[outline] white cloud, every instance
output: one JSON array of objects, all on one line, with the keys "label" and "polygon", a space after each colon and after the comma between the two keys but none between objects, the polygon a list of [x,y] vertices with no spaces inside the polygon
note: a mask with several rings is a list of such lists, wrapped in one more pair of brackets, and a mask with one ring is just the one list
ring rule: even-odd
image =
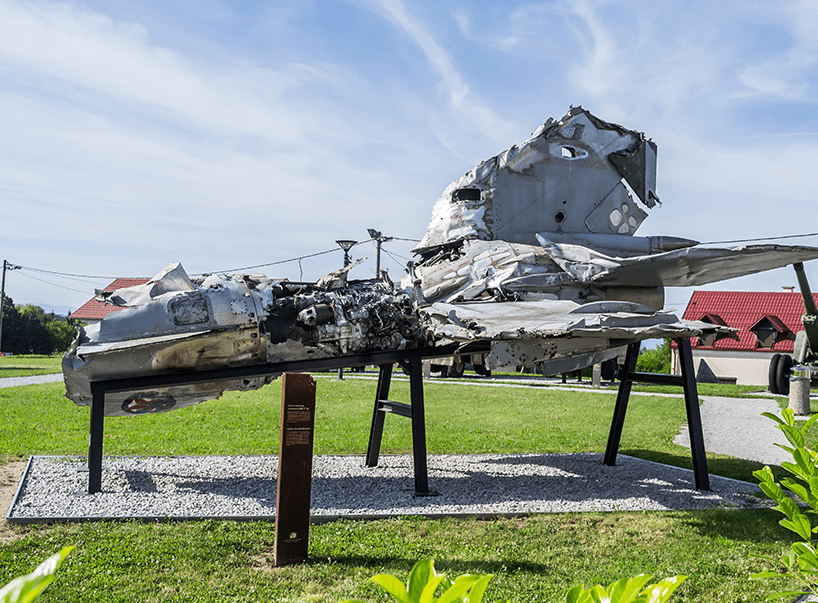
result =
[{"label": "white cloud", "polygon": [[[511,124],[506,120],[497,116],[486,101],[470,90],[469,86],[456,67],[450,55],[419,20],[409,12],[402,0],[374,0],[380,12],[405,34],[420,48],[429,64],[438,74],[452,106],[470,121],[472,126],[478,128],[482,135],[500,141],[513,130]],[[463,17],[454,19],[463,25]]]},{"label": "white cloud", "polygon": [[[402,183],[395,175],[405,175],[407,164],[424,173],[436,162],[416,147],[420,136],[412,124],[392,119],[389,95],[342,64],[290,62],[261,67],[249,63],[228,69],[204,65],[171,49],[154,45],[143,25],[122,23],[73,4],[15,3],[4,0],[0,28],[0,120],[6,152],[0,159],[0,183],[9,230],[9,259],[25,265],[70,272],[150,275],[172,260],[182,260],[192,272],[255,264],[333,248],[336,237],[364,238],[366,227],[376,227],[394,236],[421,236],[439,185]],[[304,263],[307,278],[315,278],[338,265],[331,255]],[[419,214],[413,206],[421,190],[430,200]],[[276,271],[298,278],[297,264]],[[397,123],[406,131],[389,131]]]},{"label": "white cloud", "polygon": [[784,28],[792,36],[787,47],[776,53],[757,61],[749,61],[737,69],[737,76],[740,82],[749,89],[745,94],[753,94],[772,97],[789,102],[807,101],[812,102],[818,101],[818,91],[815,86],[816,68],[818,64],[818,38],[815,34],[818,23],[818,6],[813,2],[800,1],[786,4],[767,16],[773,24]]}]

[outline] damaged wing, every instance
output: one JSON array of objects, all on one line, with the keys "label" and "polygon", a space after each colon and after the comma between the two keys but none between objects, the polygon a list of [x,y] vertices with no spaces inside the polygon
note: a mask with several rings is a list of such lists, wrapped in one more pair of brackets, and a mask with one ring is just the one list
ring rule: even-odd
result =
[{"label": "damaged wing", "polygon": [[441,342],[464,343],[483,340],[491,342],[491,351],[485,360],[488,368],[494,369],[503,366],[541,366],[546,375],[567,372],[615,357],[622,346],[647,339],[689,337],[709,333],[728,335],[732,329],[701,322],[681,321],[671,312],[659,312],[637,303],[608,301],[579,304],[569,301],[531,301],[527,302],[512,302],[434,303],[419,310],[422,324]]},{"label": "damaged wing", "polygon": [[630,257],[612,257],[589,248],[578,245],[553,243],[538,235],[546,252],[560,268],[580,282],[618,286],[649,287],[671,286],[676,287],[698,286],[778,268],[792,264],[818,258],[818,248],[805,246],[751,245],[729,248],[692,247],[650,255]]}]

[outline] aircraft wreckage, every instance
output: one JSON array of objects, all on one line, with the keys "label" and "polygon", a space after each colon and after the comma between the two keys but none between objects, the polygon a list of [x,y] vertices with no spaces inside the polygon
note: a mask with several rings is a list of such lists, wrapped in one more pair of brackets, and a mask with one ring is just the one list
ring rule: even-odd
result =
[{"label": "aircraft wreckage", "polygon": [[[727,248],[705,247],[690,239],[662,236],[638,237],[634,234],[656,203],[656,145],[642,134],[602,120],[578,106],[560,120],[549,119],[527,140],[482,163],[448,186],[434,205],[427,231],[399,284],[384,280],[348,280],[350,266],[311,284],[272,279],[260,274],[218,274],[192,279],[175,263],[145,284],[99,295],[102,300],[126,309],[107,315],[100,323],[81,328],[63,363],[67,396],[79,405],[91,405],[90,381],[356,355],[362,353],[485,343],[487,367],[543,365],[545,374],[565,372],[615,357],[622,346],[646,339],[695,336],[724,327],[682,320],[663,310],[665,286],[696,286],[818,258],[818,247],[755,245]],[[106,395],[105,416],[172,410],[221,396],[223,391],[257,389],[274,378],[269,376]]]}]

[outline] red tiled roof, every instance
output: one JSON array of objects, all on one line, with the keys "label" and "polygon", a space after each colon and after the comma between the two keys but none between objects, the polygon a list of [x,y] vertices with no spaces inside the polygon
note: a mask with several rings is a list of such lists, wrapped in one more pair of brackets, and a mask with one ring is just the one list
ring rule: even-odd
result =
[{"label": "red tiled roof", "polygon": [[[123,310],[124,308],[100,302],[93,298],[69,315],[69,318],[83,320],[100,320],[105,317],[108,313]],[[143,284],[151,280],[147,278],[118,278],[102,290],[108,292],[124,288]]]},{"label": "red tiled roof", "polygon": [[[706,314],[715,314],[722,318],[727,326],[740,329],[738,342],[732,339],[721,339],[705,349],[737,350],[750,351],[763,349],[779,352],[793,352],[793,339],[776,342],[772,348],[759,348],[754,333],[748,330],[766,316],[776,316],[792,333],[792,337],[803,328],[801,321],[804,310],[801,294],[796,292],[738,292],[694,291],[683,317],[686,320],[701,320]],[[700,341],[693,340],[693,347],[705,348]],[[813,295],[818,304],[818,293]]]}]

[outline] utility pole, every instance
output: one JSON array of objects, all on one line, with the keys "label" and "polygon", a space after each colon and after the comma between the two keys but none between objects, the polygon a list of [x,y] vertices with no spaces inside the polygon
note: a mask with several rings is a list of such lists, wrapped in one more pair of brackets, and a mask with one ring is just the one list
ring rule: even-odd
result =
[{"label": "utility pole", "polygon": [[[357,243],[357,241],[351,240],[336,240],[336,243],[341,247],[344,252],[344,266],[345,268],[350,265],[351,261],[349,254],[349,250]],[[343,367],[338,369],[338,380],[344,380],[343,375]]]},{"label": "utility pole", "polygon": [[5,285],[6,269],[11,270],[20,269],[20,266],[15,266],[9,263],[4,258],[3,262],[2,273],[2,281],[0,285],[0,355],[2,355],[2,337],[3,315],[5,295]]},{"label": "utility pole", "polygon": [[376,278],[380,280],[382,277],[380,266],[381,247],[383,243],[392,240],[393,237],[386,237],[379,231],[375,229],[368,229],[368,233],[376,242],[377,253],[376,254]]}]

